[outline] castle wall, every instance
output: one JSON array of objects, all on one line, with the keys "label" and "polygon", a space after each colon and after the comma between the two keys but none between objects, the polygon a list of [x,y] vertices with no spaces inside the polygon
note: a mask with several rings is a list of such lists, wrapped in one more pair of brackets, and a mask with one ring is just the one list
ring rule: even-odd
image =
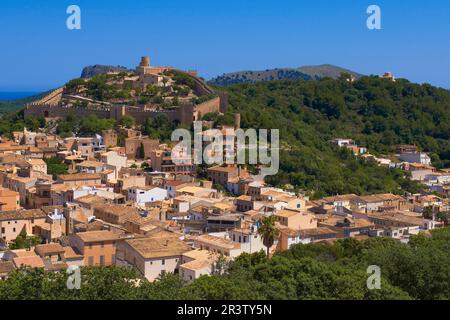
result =
[{"label": "castle wall", "polygon": [[36,116],[34,117],[56,118],[58,117],[63,118],[67,117],[67,115],[72,114],[78,117],[85,117],[93,114],[100,118],[110,118],[110,110],[105,108],[106,109],[97,109],[85,108],[81,107],[79,108],[71,107],[53,106],[44,105],[40,106],[31,106],[27,107],[24,111],[24,117]]},{"label": "castle wall", "polygon": [[203,116],[208,113],[214,112],[218,112],[220,111],[220,107],[221,101],[220,97],[217,97],[212,99],[195,106],[195,112],[197,112],[197,116],[199,120],[202,116]]}]

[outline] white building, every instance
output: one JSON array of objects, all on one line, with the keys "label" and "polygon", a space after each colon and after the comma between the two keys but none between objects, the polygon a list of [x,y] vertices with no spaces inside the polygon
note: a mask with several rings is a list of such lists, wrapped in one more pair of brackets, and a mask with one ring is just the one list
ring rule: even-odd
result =
[{"label": "white building", "polygon": [[399,155],[399,160],[410,163],[418,163],[426,165],[430,165],[431,163],[431,159],[426,153],[420,152],[416,152],[418,153],[403,153]]},{"label": "white building", "polygon": [[132,187],[128,189],[128,200],[132,200],[138,204],[141,204],[149,202],[162,201],[168,198],[168,191],[164,189],[158,187],[150,186],[145,187]]}]

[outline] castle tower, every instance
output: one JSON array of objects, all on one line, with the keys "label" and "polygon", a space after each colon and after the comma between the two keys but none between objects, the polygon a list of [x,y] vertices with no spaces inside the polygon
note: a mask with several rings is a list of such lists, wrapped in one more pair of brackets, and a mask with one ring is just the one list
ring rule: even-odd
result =
[{"label": "castle tower", "polygon": [[150,60],[149,56],[143,56],[141,59],[141,61],[139,66],[142,67],[149,67],[150,65]]}]

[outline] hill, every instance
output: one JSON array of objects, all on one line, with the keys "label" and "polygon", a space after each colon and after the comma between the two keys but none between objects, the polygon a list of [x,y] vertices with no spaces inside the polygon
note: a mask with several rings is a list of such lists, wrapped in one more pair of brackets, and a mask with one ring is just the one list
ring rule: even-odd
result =
[{"label": "hill", "polygon": [[97,65],[91,65],[93,66],[88,66],[84,67],[82,71],[81,78],[90,78],[95,76],[98,75],[110,72],[129,72],[128,68],[121,66],[117,66]]},{"label": "hill", "polygon": [[260,81],[266,81],[288,79],[316,80],[321,78],[328,77],[336,79],[343,73],[348,73],[357,78],[361,77],[361,75],[355,72],[336,66],[328,64],[312,66],[305,66],[297,68],[282,68],[268,69],[261,71],[243,71],[227,73],[212,79],[208,83],[222,86],[243,83],[254,83]]},{"label": "hill", "polygon": [[12,100],[0,100],[0,114],[16,111],[22,108],[28,103],[33,101],[38,100],[43,97],[51,91],[47,92],[41,93],[36,95],[24,98]]},{"label": "hill", "polygon": [[325,195],[350,193],[363,194],[381,192],[401,193],[405,191],[414,192],[420,190],[420,186],[408,179],[405,173],[397,169],[390,169],[379,167],[372,163],[365,163],[348,152],[331,144],[329,140],[336,138],[351,138],[374,154],[393,154],[396,144],[415,144],[422,150],[430,153],[434,165],[438,167],[450,167],[450,91],[434,87],[428,84],[420,85],[411,83],[406,80],[391,81],[376,77],[363,77],[353,82],[325,78],[317,81],[295,80],[283,80],[234,85],[220,88],[228,93],[230,106],[227,114],[215,117],[217,123],[230,123],[234,112],[241,112],[242,128],[254,128],[279,129],[282,147],[279,173],[268,180],[273,185],[291,184],[297,188],[313,192],[316,197]]}]

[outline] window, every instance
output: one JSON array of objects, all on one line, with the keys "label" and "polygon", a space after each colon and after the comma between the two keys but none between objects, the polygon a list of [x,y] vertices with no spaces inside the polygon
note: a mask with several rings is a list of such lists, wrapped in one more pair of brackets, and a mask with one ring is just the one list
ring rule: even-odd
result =
[{"label": "window", "polygon": [[100,257],[100,265],[103,266],[105,265],[105,257],[106,256],[102,255]]},{"label": "window", "polygon": [[165,259],[162,259],[161,262],[162,265],[165,265]]},{"label": "window", "polygon": [[88,266],[93,266],[94,264],[94,257],[93,256],[89,256],[88,259]]},{"label": "window", "polygon": [[16,228],[13,228],[13,232],[16,232]]},{"label": "window", "polygon": [[5,228],[3,226],[1,229],[2,234],[3,233],[5,233]]}]

